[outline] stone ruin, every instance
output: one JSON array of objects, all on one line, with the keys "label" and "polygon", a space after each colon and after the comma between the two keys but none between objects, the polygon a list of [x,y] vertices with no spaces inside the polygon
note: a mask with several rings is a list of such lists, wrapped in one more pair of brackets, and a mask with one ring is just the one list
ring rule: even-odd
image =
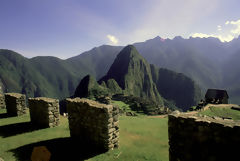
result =
[{"label": "stone ruin", "polygon": [[190,114],[184,113],[186,114],[180,113],[182,114],[169,115],[168,119],[169,147],[169,155],[170,161],[207,161],[232,160],[236,160],[236,158],[239,158],[239,150],[238,148],[240,144],[240,121],[236,121],[215,117],[201,116]]},{"label": "stone ruin", "polygon": [[0,109],[5,109],[6,108],[5,101],[5,96],[2,94],[0,94]]},{"label": "stone ruin", "polygon": [[113,105],[108,105],[102,104],[91,100],[85,99],[76,98],[72,99],[67,99],[67,107],[69,123],[70,134],[72,138],[76,139],[81,142],[87,143],[101,150],[107,150],[112,149],[118,146],[119,134],[119,130],[118,119],[119,111],[118,107],[114,107]]},{"label": "stone ruin", "polygon": [[30,98],[28,99],[29,105],[30,114],[31,122],[35,125],[42,128],[54,127],[59,125],[59,115],[60,117],[59,110],[59,100],[55,99],[48,98],[44,97],[38,97],[36,98]]},{"label": "stone ruin", "polygon": [[26,96],[22,94],[16,93],[5,93],[5,100],[7,112],[8,115],[13,116],[20,116],[24,114],[26,114],[27,107],[26,104]]}]

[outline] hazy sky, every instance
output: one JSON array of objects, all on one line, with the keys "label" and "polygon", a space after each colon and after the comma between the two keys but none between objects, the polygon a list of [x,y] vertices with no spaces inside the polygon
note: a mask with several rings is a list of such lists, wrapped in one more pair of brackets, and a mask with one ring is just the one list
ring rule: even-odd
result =
[{"label": "hazy sky", "polygon": [[96,46],[105,44],[114,45],[126,45],[131,43],[144,41],[159,36],[165,38],[173,38],[180,35],[185,38],[198,36],[203,37],[211,36],[220,38],[223,41],[229,41],[240,34],[240,0],[0,0],[0,48],[13,50],[27,57],[31,57],[39,55],[52,55],[62,58],[66,58],[77,55]]}]

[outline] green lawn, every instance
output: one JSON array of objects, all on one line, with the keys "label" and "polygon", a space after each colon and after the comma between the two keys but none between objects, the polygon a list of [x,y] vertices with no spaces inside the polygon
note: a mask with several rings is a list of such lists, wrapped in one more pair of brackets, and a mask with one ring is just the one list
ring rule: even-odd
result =
[{"label": "green lawn", "polygon": [[204,111],[199,112],[198,114],[206,115],[209,116],[213,117],[214,116],[225,118],[230,118],[234,120],[240,120],[240,111],[231,109],[232,108],[226,108],[212,107],[208,107],[210,108]]},{"label": "green lawn", "polygon": [[[89,154],[84,158],[93,161],[110,161],[114,160],[131,161],[143,160],[158,161],[168,161],[168,137],[167,118],[151,118],[147,116],[133,117],[122,116],[119,118],[120,122],[120,147],[117,149],[109,151],[105,153],[97,153],[89,155]],[[1,118],[6,110],[0,110],[0,157],[7,161],[12,161],[17,159],[22,160],[29,160],[33,146],[46,146],[53,155],[55,154],[65,157],[72,154],[79,155],[85,152],[80,148],[80,144],[78,148],[73,147],[73,143],[69,141],[68,119],[60,117],[61,125],[57,127],[32,131],[28,129],[29,119],[29,115],[18,117]]]}]

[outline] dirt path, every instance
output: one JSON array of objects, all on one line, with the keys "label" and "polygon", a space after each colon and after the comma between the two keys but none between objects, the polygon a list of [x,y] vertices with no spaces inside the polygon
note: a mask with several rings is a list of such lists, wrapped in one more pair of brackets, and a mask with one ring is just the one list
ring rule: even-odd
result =
[{"label": "dirt path", "polygon": [[164,118],[168,116],[167,114],[165,115],[158,115],[152,116],[148,116],[148,118]]},{"label": "dirt path", "polygon": [[[148,118],[164,118],[168,117],[168,114],[164,114],[166,115],[158,115],[152,116],[148,116]],[[189,115],[187,114],[192,115],[198,113],[198,111],[193,111],[189,112],[184,112],[184,114]]]}]

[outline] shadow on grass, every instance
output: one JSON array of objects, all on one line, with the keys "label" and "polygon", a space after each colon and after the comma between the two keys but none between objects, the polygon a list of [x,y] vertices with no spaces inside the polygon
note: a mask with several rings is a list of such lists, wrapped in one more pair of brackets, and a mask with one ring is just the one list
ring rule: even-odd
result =
[{"label": "shadow on grass", "polygon": [[41,129],[38,127],[33,126],[31,122],[23,122],[21,123],[17,123],[1,126],[0,127],[0,136],[5,137],[13,136],[18,134],[27,133],[25,132],[30,132]]},{"label": "shadow on grass", "polygon": [[7,113],[0,113],[0,119],[12,117],[16,117],[14,116],[12,116]]},{"label": "shadow on grass", "polygon": [[79,142],[68,137],[69,138],[59,138],[51,140],[43,141],[37,143],[29,144],[10,151],[14,153],[14,155],[18,161],[30,161],[31,155],[34,147],[40,146],[44,146],[50,151],[51,155],[51,161],[79,161],[88,159],[105,152],[96,149],[92,146],[88,144],[84,143],[79,143]]}]

